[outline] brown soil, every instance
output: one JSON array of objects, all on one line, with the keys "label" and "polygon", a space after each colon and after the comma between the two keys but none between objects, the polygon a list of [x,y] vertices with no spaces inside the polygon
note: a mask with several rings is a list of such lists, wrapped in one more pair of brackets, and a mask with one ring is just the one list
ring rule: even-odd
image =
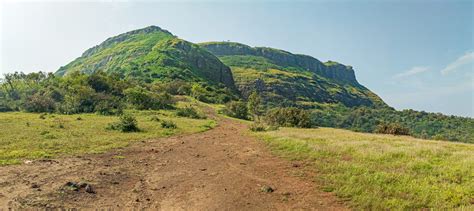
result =
[{"label": "brown soil", "polygon": [[[197,134],[145,141],[133,145],[124,149],[113,150],[107,153],[36,161],[26,164],[0,167],[0,209],[5,208],[84,208],[88,209],[105,208],[121,209],[130,208],[170,210],[331,210],[343,210],[348,209],[331,194],[323,192],[313,180],[316,176],[310,166],[281,159],[271,154],[264,144],[246,134],[248,130],[245,125],[237,121],[225,118],[218,118],[219,124],[216,128]],[[66,182],[85,182],[91,185],[95,193],[87,193],[84,188],[77,190],[65,187]],[[263,191],[270,186],[274,192]]]}]

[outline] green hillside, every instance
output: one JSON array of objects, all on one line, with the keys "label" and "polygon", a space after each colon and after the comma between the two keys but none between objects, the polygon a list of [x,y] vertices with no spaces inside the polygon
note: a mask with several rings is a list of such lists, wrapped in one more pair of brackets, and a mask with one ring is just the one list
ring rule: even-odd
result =
[{"label": "green hillside", "polygon": [[293,54],[282,50],[258,47],[253,48],[243,44],[230,42],[210,42],[200,44],[200,45],[219,57],[223,63],[231,67],[237,87],[241,92],[244,97],[248,96],[252,90],[258,90],[263,96],[266,102],[281,105],[297,105],[310,107],[314,107],[321,103],[341,103],[346,106],[352,107],[354,106],[385,107],[386,105],[378,96],[357,82],[352,66],[348,66],[331,61],[324,63],[310,56]]},{"label": "green hillside", "polygon": [[97,71],[112,72],[118,73],[123,75],[140,79],[146,82],[159,81],[170,81],[181,80],[189,82],[203,82],[215,85],[221,84],[230,89],[235,89],[233,78],[230,69],[219,61],[216,57],[197,45],[178,38],[169,32],[156,26],[150,26],[145,28],[132,31],[110,38],[98,45],[85,51],[81,56],[65,66],[61,67],[56,73],[58,75],[64,75],[74,71],[78,71],[89,74]]}]

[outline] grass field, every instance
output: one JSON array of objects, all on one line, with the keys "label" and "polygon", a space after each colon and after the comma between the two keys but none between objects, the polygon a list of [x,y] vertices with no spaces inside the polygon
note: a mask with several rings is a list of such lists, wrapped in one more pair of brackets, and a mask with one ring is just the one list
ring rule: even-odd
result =
[{"label": "grass field", "polygon": [[316,180],[323,185],[323,191],[333,192],[343,200],[347,200],[348,204],[355,208],[382,210],[391,209],[449,208],[462,207],[469,209],[474,209],[474,151],[474,145],[448,142],[423,140],[407,137],[358,133],[344,130],[327,128],[307,129],[281,128],[280,130],[253,134],[265,141],[276,154],[291,160],[309,160],[318,172]]},{"label": "grass field", "polygon": [[[106,130],[107,124],[118,121],[118,117],[114,116],[102,116],[94,114],[67,115],[49,114],[42,119],[39,114],[33,113],[24,113],[18,112],[0,113],[0,123],[1,127],[0,140],[0,165],[16,164],[28,159],[49,158],[61,155],[65,155],[87,153],[99,153],[114,148],[120,148],[126,146],[134,141],[161,137],[165,137],[176,134],[188,134],[207,130],[215,126],[215,121],[208,119],[199,119],[179,118],[174,115],[172,111],[133,111],[126,111],[133,114],[137,119],[140,132],[130,133],[124,133],[112,130]],[[152,115],[164,120],[171,120],[177,124],[177,129],[162,129],[160,122],[151,120]]]}]

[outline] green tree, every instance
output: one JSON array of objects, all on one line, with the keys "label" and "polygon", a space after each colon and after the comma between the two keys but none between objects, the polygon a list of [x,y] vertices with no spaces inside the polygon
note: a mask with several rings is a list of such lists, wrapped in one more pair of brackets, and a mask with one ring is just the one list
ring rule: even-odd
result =
[{"label": "green tree", "polygon": [[222,111],[227,115],[236,118],[248,120],[248,117],[249,119],[247,104],[246,106],[245,102],[239,101],[232,101],[227,103],[225,109]]},{"label": "green tree", "polygon": [[253,117],[253,119],[258,121],[263,111],[262,104],[262,99],[260,95],[255,91],[253,91],[248,98],[247,107],[249,112]]},{"label": "green tree", "polygon": [[206,102],[207,100],[207,96],[208,92],[204,87],[199,84],[195,83],[197,84],[193,84],[191,88],[191,96],[200,101]]}]

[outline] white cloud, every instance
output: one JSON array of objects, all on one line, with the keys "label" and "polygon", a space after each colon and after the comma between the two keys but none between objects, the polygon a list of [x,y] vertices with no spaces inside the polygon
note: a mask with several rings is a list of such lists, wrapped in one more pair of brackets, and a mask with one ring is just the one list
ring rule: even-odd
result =
[{"label": "white cloud", "polygon": [[[443,69],[441,71],[442,74],[445,75],[449,73],[454,72],[459,68],[463,66],[471,63],[474,62],[474,52],[469,52],[464,55],[460,57],[453,62],[448,65]],[[472,70],[472,65],[471,68]]]},{"label": "white cloud", "polygon": [[412,76],[418,74],[429,71],[430,69],[429,67],[421,66],[416,66],[404,72],[398,74],[393,77],[398,78],[400,78]]}]

